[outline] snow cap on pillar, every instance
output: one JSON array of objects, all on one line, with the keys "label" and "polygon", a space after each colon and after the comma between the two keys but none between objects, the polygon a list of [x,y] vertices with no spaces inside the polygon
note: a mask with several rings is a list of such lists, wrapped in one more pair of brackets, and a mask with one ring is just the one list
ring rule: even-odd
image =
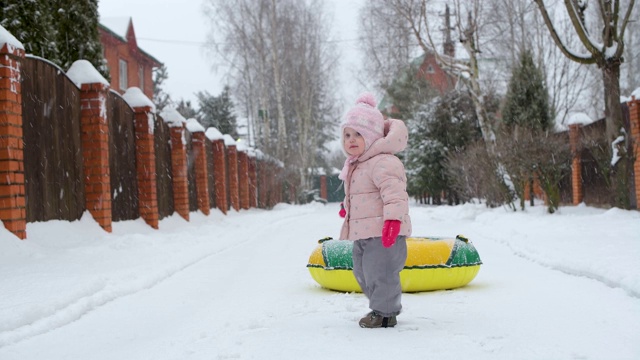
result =
[{"label": "snow cap on pillar", "polygon": [[88,84],[99,83],[109,86],[109,82],[101,75],[89,61],[85,60],[76,60],[71,66],[67,72],[67,75],[75,85],[79,88],[84,84]]},{"label": "snow cap on pillar", "polygon": [[168,106],[163,109],[160,115],[165,123],[170,127],[183,127],[187,120],[172,106]]},{"label": "snow cap on pillar", "polygon": [[237,150],[240,152],[245,152],[245,154],[248,150],[248,146],[245,141],[241,140],[243,139],[238,139],[240,140],[236,141]]},{"label": "snow cap on pillar", "polygon": [[231,135],[227,134],[225,134],[224,137],[224,141],[226,146],[236,146],[236,142]]},{"label": "snow cap on pillar", "polygon": [[140,88],[136,87],[129,87],[123,96],[123,98],[132,108],[139,107],[150,107],[154,113],[156,110],[155,106],[151,100],[142,92]]},{"label": "snow cap on pillar", "polygon": [[214,127],[210,127],[206,130],[205,134],[210,141],[223,140],[224,138],[223,134],[216,128]]},{"label": "snow cap on pillar", "polygon": [[186,121],[186,129],[192,133],[199,132],[205,132],[205,128],[194,118],[191,118]]},{"label": "snow cap on pillar", "polygon": [[4,28],[5,27],[0,26],[0,48],[1,48],[6,44],[7,46],[16,48],[21,50],[25,50],[23,44],[8,31]]}]

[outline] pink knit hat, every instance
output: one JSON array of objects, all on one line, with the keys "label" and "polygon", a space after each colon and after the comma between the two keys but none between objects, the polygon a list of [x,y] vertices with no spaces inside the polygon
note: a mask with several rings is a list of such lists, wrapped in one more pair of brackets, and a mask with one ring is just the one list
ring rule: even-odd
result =
[{"label": "pink knit hat", "polygon": [[363,137],[365,141],[365,149],[367,149],[377,140],[384,136],[384,119],[382,114],[376,107],[377,103],[373,94],[366,92],[358,96],[356,101],[356,105],[347,112],[341,124],[341,136],[343,136],[345,127],[349,127],[360,133]]}]

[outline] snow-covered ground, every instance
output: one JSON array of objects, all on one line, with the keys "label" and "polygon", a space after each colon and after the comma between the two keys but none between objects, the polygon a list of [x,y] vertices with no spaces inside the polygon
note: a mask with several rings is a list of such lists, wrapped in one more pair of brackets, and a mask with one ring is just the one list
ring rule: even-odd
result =
[{"label": "snow-covered ground", "polygon": [[115,223],[111,235],[102,231],[89,215],[73,223],[57,221],[28,224],[28,240],[22,242],[0,227],[0,360],[110,359],[458,359],[640,359],[640,211],[606,210],[582,206],[561,208],[559,214],[548,215],[540,205],[519,213],[471,204],[453,207],[412,206],[414,235],[451,236],[462,233],[472,240],[484,263],[478,275],[468,286],[454,290],[403,295],[404,310],[394,329],[360,329],[356,321],[368,311],[366,298],[359,294],[345,294],[321,289],[311,278],[305,266],[317,239],[338,234],[340,223],[337,204],[279,205],[272,211],[254,209],[222,215],[214,211],[209,217],[193,212],[189,223],[176,216],[161,220],[160,230],[152,230],[142,220]]}]

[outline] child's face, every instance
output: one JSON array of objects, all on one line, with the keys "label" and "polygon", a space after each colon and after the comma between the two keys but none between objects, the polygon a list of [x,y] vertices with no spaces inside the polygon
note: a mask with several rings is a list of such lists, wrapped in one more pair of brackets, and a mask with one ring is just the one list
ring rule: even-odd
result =
[{"label": "child's face", "polygon": [[349,127],[345,127],[343,133],[343,145],[346,152],[351,156],[358,156],[365,152],[365,141],[362,135],[354,129]]}]

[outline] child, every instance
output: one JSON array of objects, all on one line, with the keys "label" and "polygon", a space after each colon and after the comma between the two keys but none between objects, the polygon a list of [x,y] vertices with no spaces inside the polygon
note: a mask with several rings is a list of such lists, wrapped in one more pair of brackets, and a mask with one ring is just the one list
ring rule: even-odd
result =
[{"label": "child", "polygon": [[348,156],[339,178],[344,181],[345,197],[340,215],[345,218],[339,239],[354,241],[353,252],[353,272],[363,292],[368,298],[371,311],[359,321],[359,325],[364,328],[394,327],[397,323],[396,317],[401,311],[401,289],[399,273],[403,268],[407,257],[406,236],[411,235],[411,224],[408,212],[408,195],[406,191],[406,175],[402,162],[393,154],[403,150],[407,146],[408,130],[402,121],[393,119],[385,121],[381,113],[376,109],[376,101],[372,94],[366,93],[359,96],[354,107],[347,112],[341,125],[343,150]]}]

